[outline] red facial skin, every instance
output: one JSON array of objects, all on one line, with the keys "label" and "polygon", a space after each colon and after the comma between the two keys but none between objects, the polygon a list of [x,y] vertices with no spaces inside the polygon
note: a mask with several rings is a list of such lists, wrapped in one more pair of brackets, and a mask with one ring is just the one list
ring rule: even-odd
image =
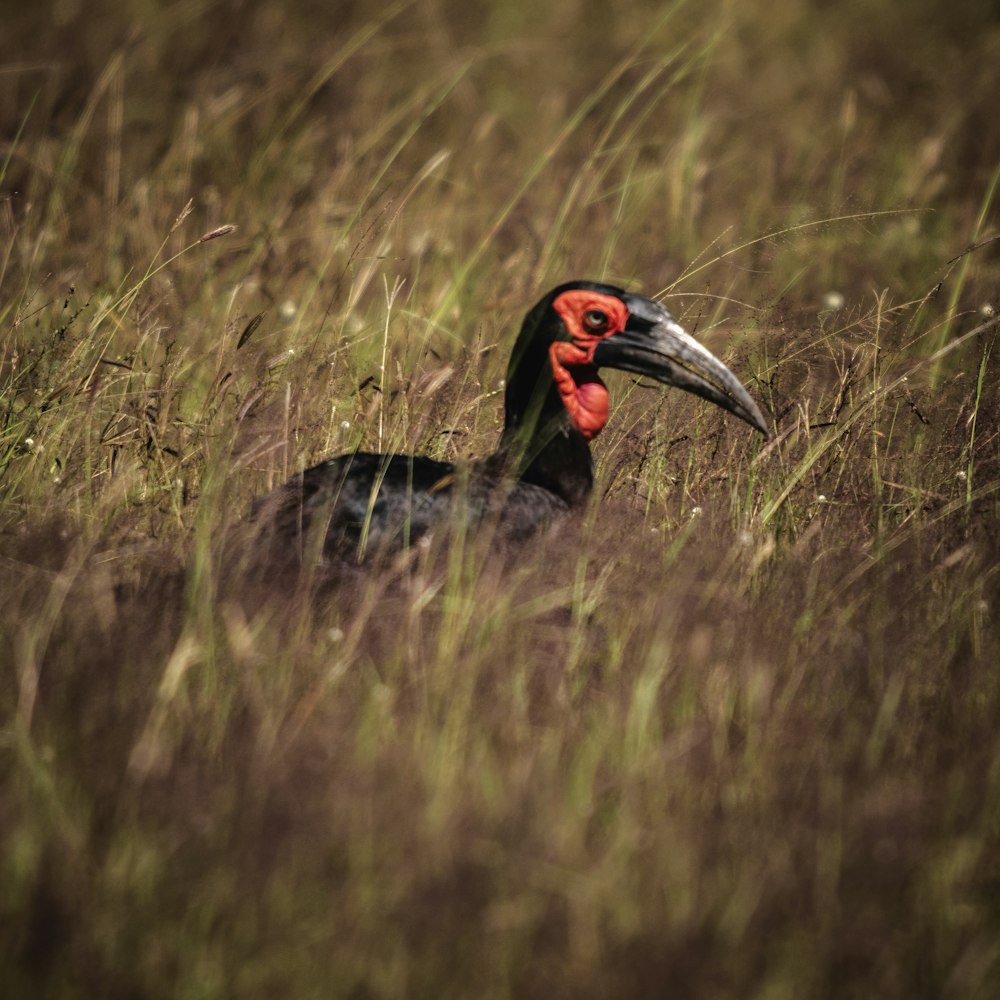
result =
[{"label": "red facial skin", "polygon": [[[573,426],[589,441],[598,435],[607,422],[609,410],[609,394],[593,363],[594,350],[600,341],[624,330],[629,315],[626,305],[616,297],[581,289],[563,292],[554,300],[553,307],[562,319],[571,337],[571,341],[556,341],[550,347],[550,357],[555,381]],[[593,324],[594,314],[599,312],[606,316],[608,324]]]}]

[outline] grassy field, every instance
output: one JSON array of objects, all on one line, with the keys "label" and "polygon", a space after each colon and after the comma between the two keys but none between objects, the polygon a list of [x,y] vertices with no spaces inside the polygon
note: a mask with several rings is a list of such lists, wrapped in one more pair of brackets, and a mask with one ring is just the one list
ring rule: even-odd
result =
[{"label": "grassy field", "polygon": [[[995,998],[1000,988],[1000,407],[996,311],[1000,304],[1000,18],[989,0],[549,3],[244,3],[233,0],[89,4],[64,0],[4,12],[0,92],[0,993],[4,998],[511,997]],[[512,555],[460,534],[401,577],[368,576],[336,589],[249,572],[237,526],[251,499],[322,456],[361,446],[455,458],[489,453],[499,436],[505,361],[522,314],[551,286],[572,278],[607,279],[658,297],[744,380],[776,429],[771,445],[709,404],[611,373],[612,419],[598,442],[595,501],[556,536]]]}]

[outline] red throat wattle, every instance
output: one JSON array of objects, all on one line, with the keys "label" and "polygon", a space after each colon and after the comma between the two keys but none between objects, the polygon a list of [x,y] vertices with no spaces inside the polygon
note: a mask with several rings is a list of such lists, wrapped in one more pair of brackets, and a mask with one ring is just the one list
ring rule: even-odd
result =
[{"label": "red throat wattle", "polygon": [[554,379],[573,426],[589,441],[596,437],[606,424],[609,412],[609,394],[593,363],[594,350],[600,341],[623,330],[628,317],[628,309],[621,300],[613,296],[583,289],[572,289],[554,299],[553,308],[558,313],[571,337],[570,341],[554,341],[549,350]]},{"label": "red throat wattle", "polygon": [[550,355],[554,377],[561,397],[574,427],[589,441],[596,437],[606,424],[609,413],[610,397],[607,389],[584,351],[569,342],[557,341],[550,346]]}]

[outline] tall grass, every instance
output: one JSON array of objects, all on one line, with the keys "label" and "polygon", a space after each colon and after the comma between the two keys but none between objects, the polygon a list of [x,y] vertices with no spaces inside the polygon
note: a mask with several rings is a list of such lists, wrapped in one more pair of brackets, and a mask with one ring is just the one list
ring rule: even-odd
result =
[{"label": "tall grass", "polygon": [[[5,996],[923,996],[992,997],[1000,977],[1000,751],[997,330],[998,22],[990,4],[866,1],[850,11],[803,2],[495,5],[471,15],[467,4],[149,5],[136,1],[100,12],[67,2],[5,14],[0,157],[0,991]],[[239,522],[251,499],[322,456],[363,446],[453,459],[489,453],[499,437],[506,358],[522,314],[553,283],[601,277],[656,295],[744,379],[775,425],[766,446],[721,411],[612,372],[613,418],[598,442],[595,501],[551,535],[512,553],[459,528],[381,574],[346,572],[338,584],[255,560]]]}]

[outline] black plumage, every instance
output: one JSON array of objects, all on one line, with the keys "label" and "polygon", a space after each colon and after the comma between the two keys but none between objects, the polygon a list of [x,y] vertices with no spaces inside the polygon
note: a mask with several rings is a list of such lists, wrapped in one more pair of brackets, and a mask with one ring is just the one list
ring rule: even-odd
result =
[{"label": "black plumage", "polygon": [[473,528],[487,519],[503,539],[519,543],[587,499],[593,485],[593,465],[588,443],[604,426],[610,401],[597,370],[603,366],[645,375],[711,399],[767,435],[765,420],[749,395],[728,369],[683,330],[660,304],[610,285],[577,281],[554,288],[526,315],[509,363],[505,391],[505,428],[497,449],[491,456],[457,466],[421,456],[359,452],[332,458],[308,469],[253,504],[252,519],[283,550],[327,560],[348,560],[397,550],[427,537],[436,526],[454,524],[456,516]]}]

